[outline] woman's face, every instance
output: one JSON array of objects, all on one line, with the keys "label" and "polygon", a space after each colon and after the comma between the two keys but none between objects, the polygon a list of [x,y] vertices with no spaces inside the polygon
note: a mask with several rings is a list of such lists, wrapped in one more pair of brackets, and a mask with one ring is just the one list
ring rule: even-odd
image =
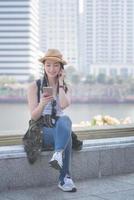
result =
[{"label": "woman's face", "polygon": [[45,71],[48,77],[53,78],[55,78],[59,73],[61,69],[61,67],[60,62],[58,62],[51,60],[46,60],[44,65]]}]

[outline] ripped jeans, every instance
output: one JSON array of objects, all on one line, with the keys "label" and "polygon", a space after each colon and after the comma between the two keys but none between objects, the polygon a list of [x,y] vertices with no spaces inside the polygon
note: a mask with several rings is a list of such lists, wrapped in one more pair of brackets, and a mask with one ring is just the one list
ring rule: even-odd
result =
[{"label": "ripped jeans", "polygon": [[71,175],[70,173],[71,167],[71,159],[72,143],[72,139],[71,135],[72,129],[72,123],[69,117],[65,115],[63,116],[62,116],[57,120],[56,125],[54,128],[50,128],[44,127],[43,130],[44,144],[51,145],[53,146],[55,151],[63,150],[63,166],[60,172],[59,180],[62,182],[66,174]]}]

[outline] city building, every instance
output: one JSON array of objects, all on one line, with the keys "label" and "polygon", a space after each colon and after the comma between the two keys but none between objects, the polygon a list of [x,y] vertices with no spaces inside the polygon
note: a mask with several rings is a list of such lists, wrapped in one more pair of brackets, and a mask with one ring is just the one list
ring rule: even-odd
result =
[{"label": "city building", "polygon": [[64,56],[68,62],[69,65],[74,66],[77,70],[79,61],[78,63],[79,56],[78,58],[79,53],[78,38],[78,31],[79,11],[79,1],[77,0],[40,0],[40,43],[41,51],[45,52],[47,49],[52,48],[58,48],[64,55]]},{"label": "city building", "polygon": [[100,1],[94,0],[83,0],[83,13],[82,15],[83,19],[82,21],[83,25],[83,29],[86,29],[81,33],[82,35],[84,48],[85,50],[82,49],[81,52],[84,61],[81,64],[85,65],[83,67],[85,73],[96,73],[97,68],[97,73],[101,73],[102,71],[107,74],[110,74],[110,71],[116,71],[115,68],[119,67],[117,74],[122,74],[130,75],[128,74],[134,75],[134,55],[133,57],[134,49],[134,0],[111,0],[107,1],[107,0]]},{"label": "city building", "polygon": [[18,81],[27,81],[38,73],[38,62],[37,62],[39,50],[39,18],[38,14],[39,10],[38,0],[34,1],[35,0],[22,0],[24,1],[18,0],[0,0],[0,76],[6,76],[11,77]]}]

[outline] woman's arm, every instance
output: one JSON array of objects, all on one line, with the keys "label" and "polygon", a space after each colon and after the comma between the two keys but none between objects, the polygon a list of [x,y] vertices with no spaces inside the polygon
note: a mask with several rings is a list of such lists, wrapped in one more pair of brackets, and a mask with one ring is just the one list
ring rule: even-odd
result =
[{"label": "woman's arm", "polygon": [[37,93],[37,87],[36,82],[32,83],[31,83],[28,88],[27,95],[28,101],[28,105],[30,112],[31,118],[35,120],[39,119],[42,114],[43,111],[46,104],[50,101],[51,101],[53,97],[52,96],[44,97],[45,96],[41,95],[40,101],[38,104]]},{"label": "woman's arm", "polygon": [[[64,109],[67,107],[71,104],[70,92],[69,88],[67,92],[65,92],[64,88],[60,87],[59,87],[59,98],[60,106],[63,110]],[[59,86],[62,86],[64,84],[60,82],[59,81]]]},{"label": "woman's arm", "polygon": [[64,109],[69,106],[71,102],[70,98],[70,94],[69,89],[66,93],[65,91],[63,85],[64,87],[64,82],[63,84],[65,76],[65,71],[62,69],[59,74],[59,98],[60,106],[63,110]]}]

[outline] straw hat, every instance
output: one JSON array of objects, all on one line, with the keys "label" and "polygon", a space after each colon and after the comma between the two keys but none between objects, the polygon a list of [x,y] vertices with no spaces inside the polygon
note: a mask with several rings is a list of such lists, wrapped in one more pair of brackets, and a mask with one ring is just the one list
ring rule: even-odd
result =
[{"label": "straw hat", "polygon": [[48,49],[48,50],[43,57],[38,60],[43,63],[44,63],[44,61],[48,59],[56,61],[62,63],[64,65],[68,64],[67,63],[63,58],[63,56],[59,50],[57,49]]}]

